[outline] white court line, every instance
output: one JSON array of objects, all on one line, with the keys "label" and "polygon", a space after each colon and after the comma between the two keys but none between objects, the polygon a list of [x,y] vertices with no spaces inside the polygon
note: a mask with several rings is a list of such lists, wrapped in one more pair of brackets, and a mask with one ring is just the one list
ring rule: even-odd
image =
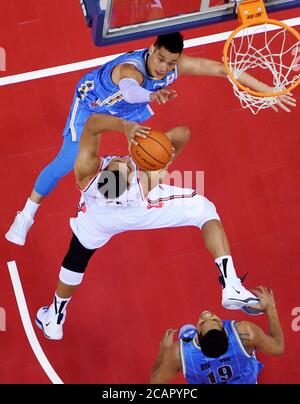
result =
[{"label": "white court line", "polygon": [[[36,79],[48,77],[80,70],[97,67],[106,63],[121,55],[122,53],[111,55],[79,62],[59,66],[13,75],[0,78],[0,86],[18,83]],[[185,49],[197,46],[224,41],[228,38],[232,31],[227,31],[221,33],[200,37],[188,40],[185,41]],[[292,26],[300,25],[300,17],[293,18],[281,21],[286,24]],[[271,28],[267,30],[270,31],[277,28]]]},{"label": "white court line", "polygon": [[37,338],[31,322],[22,286],[15,260],[7,263],[13,287],[17,302],[18,307],[23,325],[28,339],[32,349],[37,359],[45,372],[53,384],[64,384],[51,365],[48,360],[41,347]]}]

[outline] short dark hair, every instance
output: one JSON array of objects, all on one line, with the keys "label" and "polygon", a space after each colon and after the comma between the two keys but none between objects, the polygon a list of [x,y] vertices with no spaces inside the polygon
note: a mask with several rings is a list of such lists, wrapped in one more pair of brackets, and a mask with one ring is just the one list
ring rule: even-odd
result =
[{"label": "short dark hair", "polygon": [[198,334],[199,344],[204,355],[211,358],[217,358],[226,353],[228,349],[228,338],[226,333],[224,329],[221,330],[213,329],[209,331],[204,335]]},{"label": "short dark hair", "polygon": [[172,53],[182,53],[184,45],[183,35],[179,32],[176,32],[172,33],[158,36],[154,44],[155,47],[158,48],[164,47],[167,50]]},{"label": "short dark hair", "polygon": [[127,187],[127,182],[123,174],[122,174],[117,170],[109,170],[106,167],[101,173],[98,180],[98,189],[101,194],[107,199],[115,199],[121,196],[125,191]]}]

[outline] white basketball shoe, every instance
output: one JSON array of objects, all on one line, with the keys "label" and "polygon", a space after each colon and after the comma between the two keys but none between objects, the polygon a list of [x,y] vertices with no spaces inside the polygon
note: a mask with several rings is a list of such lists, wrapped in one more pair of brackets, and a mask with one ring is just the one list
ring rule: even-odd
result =
[{"label": "white basketball shoe", "polygon": [[66,313],[55,314],[50,307],[42,307],[37,312],[35,321],[37,326],[43,331],[45,337],[52,340],[61,340],[63,337],[63,326],[66,317]]},{"label": "white basketball shoe", "polygon": [[17,214],[13,223],[11,226],[9,231],[5,234],[5,238],[9,241],[13,243],[21,246],[25,245],[26,237],[29,230],[35,221],[32,219],[30,219],[26,216],[25,216],[23,212],[17,212]]},{"label": "white basketball shoe", "polygon": [[242,282],[239,278],[231,279],[226,278],[226,284],[222,276],[218,279],[222,285],[223,289],[222,294],[222,303],[223,307],[229,310],[241,310],[247,314],[254,315],[258,315],[264,313],[260,310],[249,307],[258,305],[260,301],[259,298],[249,291],[243,286]]}]

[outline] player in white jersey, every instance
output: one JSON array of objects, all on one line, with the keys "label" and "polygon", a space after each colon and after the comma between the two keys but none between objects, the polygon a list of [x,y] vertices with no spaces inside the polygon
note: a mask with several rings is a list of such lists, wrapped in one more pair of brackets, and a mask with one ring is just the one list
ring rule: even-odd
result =
[{"label": "player in white jersey", "polygon": [[[243,286],[235,271],[226,235],[213,203],[193,190],[165,185],[160,183],[165,170],[149,172],[139,171],[129,156],[98,158],[98,152],[102,133],[111,130],[125,133],[130,143],[135,143],[134,136],[146,136],[149,132],[149,128],[106,115],[93,114],[87,121],[81,138],[79,154],[74,167],[77,184],[82,194],[78,216],[70,221],[73,235],[69,249],[63,261],[53,304],[48,307],[43,307],[37,312],[36,323],[43,331],[47,338],[59,340],[63,337],[63,326],[66,316],[66,307],[75,289],[81,284],[88,261],[96,250],[105,244],[116,234],[130,230],[142,230],[167,227],[195,226],[202,230],[205,246],[213,257],[220,272],[223,285],[222,304],[229,309],[240,309],[250,314],[259,314],[250,308],[260,301]],[[173,160],[177,157],[189,139],[190,133],[187,127],[178,127],[166,132],[174,148]]]}]

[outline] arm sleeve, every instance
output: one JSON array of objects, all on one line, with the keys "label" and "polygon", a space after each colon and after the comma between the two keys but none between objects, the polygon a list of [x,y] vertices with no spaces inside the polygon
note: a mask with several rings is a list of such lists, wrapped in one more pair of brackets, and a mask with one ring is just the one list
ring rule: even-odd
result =
[{"label": "arm sleeve", "polygon": [[147,90],[140,86],[138,82],[134,79],[128,78],[123,78],[119,83],[119,85],[120,89],[125,101],[132,104],[137,103],[148,103],[151,101],[150,98],[151,91]]}]

